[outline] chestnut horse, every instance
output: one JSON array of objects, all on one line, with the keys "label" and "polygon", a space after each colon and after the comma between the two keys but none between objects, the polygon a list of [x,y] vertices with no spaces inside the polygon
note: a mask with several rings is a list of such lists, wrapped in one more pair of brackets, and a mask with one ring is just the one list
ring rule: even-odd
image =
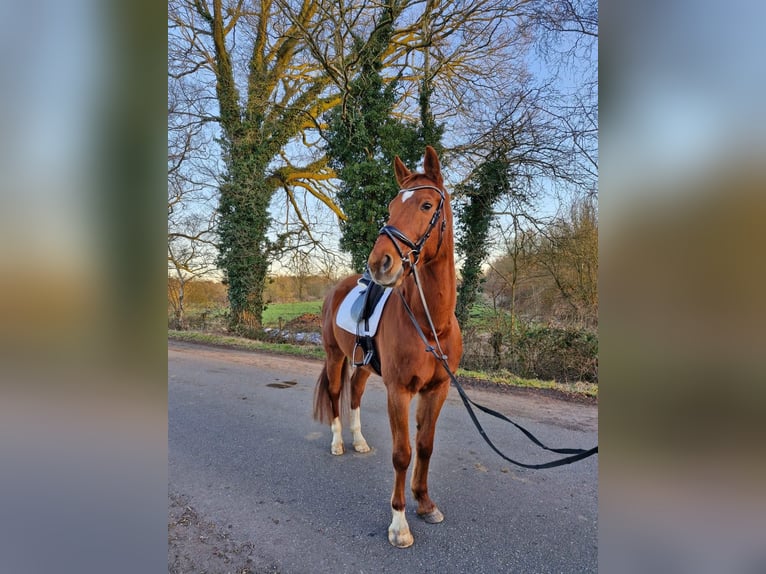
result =
[{"label": "chestnut horse", "polygon": [[[409,426],[409,411],[412,398],[417,395],[415,464],[411,479],[411,488],[417,504],[417,515],[429,523],[440,523],[444,517],[429,496],[427,478],[437,419],[449,390],[450,378],[434,354],[427,352],[407,309],[408,305],[430,344],[441,348],[451,369],[456,370],[462,354],[461,332],[455,316],[456,284],[454,257],[453,218],[448,195],[444,188],[439,160],[434,149],[429,146],[425,150],[424,173],[412,173],[397,156],[394,163],[396,179],[402,191],[389,203],[389,220],[375,243],[368,260],[368,266],[373,280],[380,285],[398,290],[389,299],[381,318],[375,340],[380,357],[381,374],[387,391],[387,402],[393,445],[394,484],[391,500],[393,518],[387,532],[391,545],[402,548],[412,545],[414,541],[405,516],[405,480],[411,457]],[[353,360],[355,336],[336,325],[336,313],[346,294],[356,285],[359,275],[342,280],[327,296],[322,309],[322,332],[326,361],[316,386],[314,400],[314,418],[332,426],[331,453],[337,455],[344,453],[341,420],[350,407],[350,426],[353,448],[360,453],[371,450],[362,434],[360,422],[360,404],[367,380],[372,372],[370,366],[357,366],[349,377],[350,364]],[[428,317],[422,294],[432,321]]]}]

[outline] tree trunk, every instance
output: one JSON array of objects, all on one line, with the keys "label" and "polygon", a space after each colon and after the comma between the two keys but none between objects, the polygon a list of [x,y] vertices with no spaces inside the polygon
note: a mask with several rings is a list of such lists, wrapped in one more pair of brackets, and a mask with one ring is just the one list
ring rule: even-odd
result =
[{"label": "tree trunk", "polygon": [[185,329],[184,299],[184,281],[180,279],[179,283],[178,298],[178,304],[176,308],[175,318],[176,324],[176,329],[181,330]]},{"label": "tree trunk", "polygon": [[243,334],[252,335],[261,328],[264,305],[263,299],[272,245],[268,238],[270,219],[268,208],[275,189],[263,180],[264,167],[260,167],[247,152],[235,151],[230,160],[228,181],[221,185],[219,234],[221,243],[219,262],[226,273],[228,282],[228,294],[231,312],[229,329]]}]

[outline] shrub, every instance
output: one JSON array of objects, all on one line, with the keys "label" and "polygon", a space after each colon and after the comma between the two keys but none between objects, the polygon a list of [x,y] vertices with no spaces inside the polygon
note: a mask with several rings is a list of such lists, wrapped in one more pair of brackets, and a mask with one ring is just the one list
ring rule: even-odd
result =
[{"label": "shrub", "polygon": [[507,349],[507,368],[523,377],[534,377],[548,380],[553,379],[563,382],[581,381],[590,382],[597,382],[598,378],[597,368],[598,340],[595,333],[583,329],[569,328],[560,328],[536,324],[520,325],[517,335]]},{"label": "shrub", "polygon": [[598,383],[598,338],[595,332],[583,329],[568,327],[563,328],[534,323],[522,323],[517,320],[500,322],[489,332],[475,327],[464,330],[464,353],[462,366],[467,369],[498,371],[505,369],[521,377],[568,382],[580,381]]}]

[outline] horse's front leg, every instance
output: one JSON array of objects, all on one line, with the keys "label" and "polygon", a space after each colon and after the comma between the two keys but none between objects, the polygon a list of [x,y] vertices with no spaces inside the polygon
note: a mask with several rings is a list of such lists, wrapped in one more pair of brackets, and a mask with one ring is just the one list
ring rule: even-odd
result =
[{"label": "horse's front leg", "polygon": [[389,388],[388,395],[388,407],[393,443],[392,459],[394,470],[394,484],[391,499],[392,515],[392,521],[388,529],[388,540],[394,547],[405,548],[411,546],[414,541],[405,516],[405,490],[406,474],[411,458],[411,450],[408,425],[409,419],[409,407],[412,396],[409,392],[395,388]]},{"label": "horse's front leg", "polygon": [[433,450],[436,422],[449,390],[449,380],[433,388],[428,391],[420,394],[416,414],[417,431],[416,438],[416,458],[411,480],[411,487],[414,497],[418,504],[417,515],[429,523],[440,523],[445,517],[429,497],[427,481],[430,459]]}]

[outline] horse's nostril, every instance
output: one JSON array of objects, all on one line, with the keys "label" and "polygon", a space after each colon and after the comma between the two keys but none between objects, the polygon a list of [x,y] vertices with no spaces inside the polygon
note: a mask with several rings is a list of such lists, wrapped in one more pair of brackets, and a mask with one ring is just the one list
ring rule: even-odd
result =
[{"label": "horse's nostril", "polygon": [[389,271],[392,265],[393,261],[393,259],[388,255],[384,255],[382,259],[381,266],[381,271],[385,273]]}]

